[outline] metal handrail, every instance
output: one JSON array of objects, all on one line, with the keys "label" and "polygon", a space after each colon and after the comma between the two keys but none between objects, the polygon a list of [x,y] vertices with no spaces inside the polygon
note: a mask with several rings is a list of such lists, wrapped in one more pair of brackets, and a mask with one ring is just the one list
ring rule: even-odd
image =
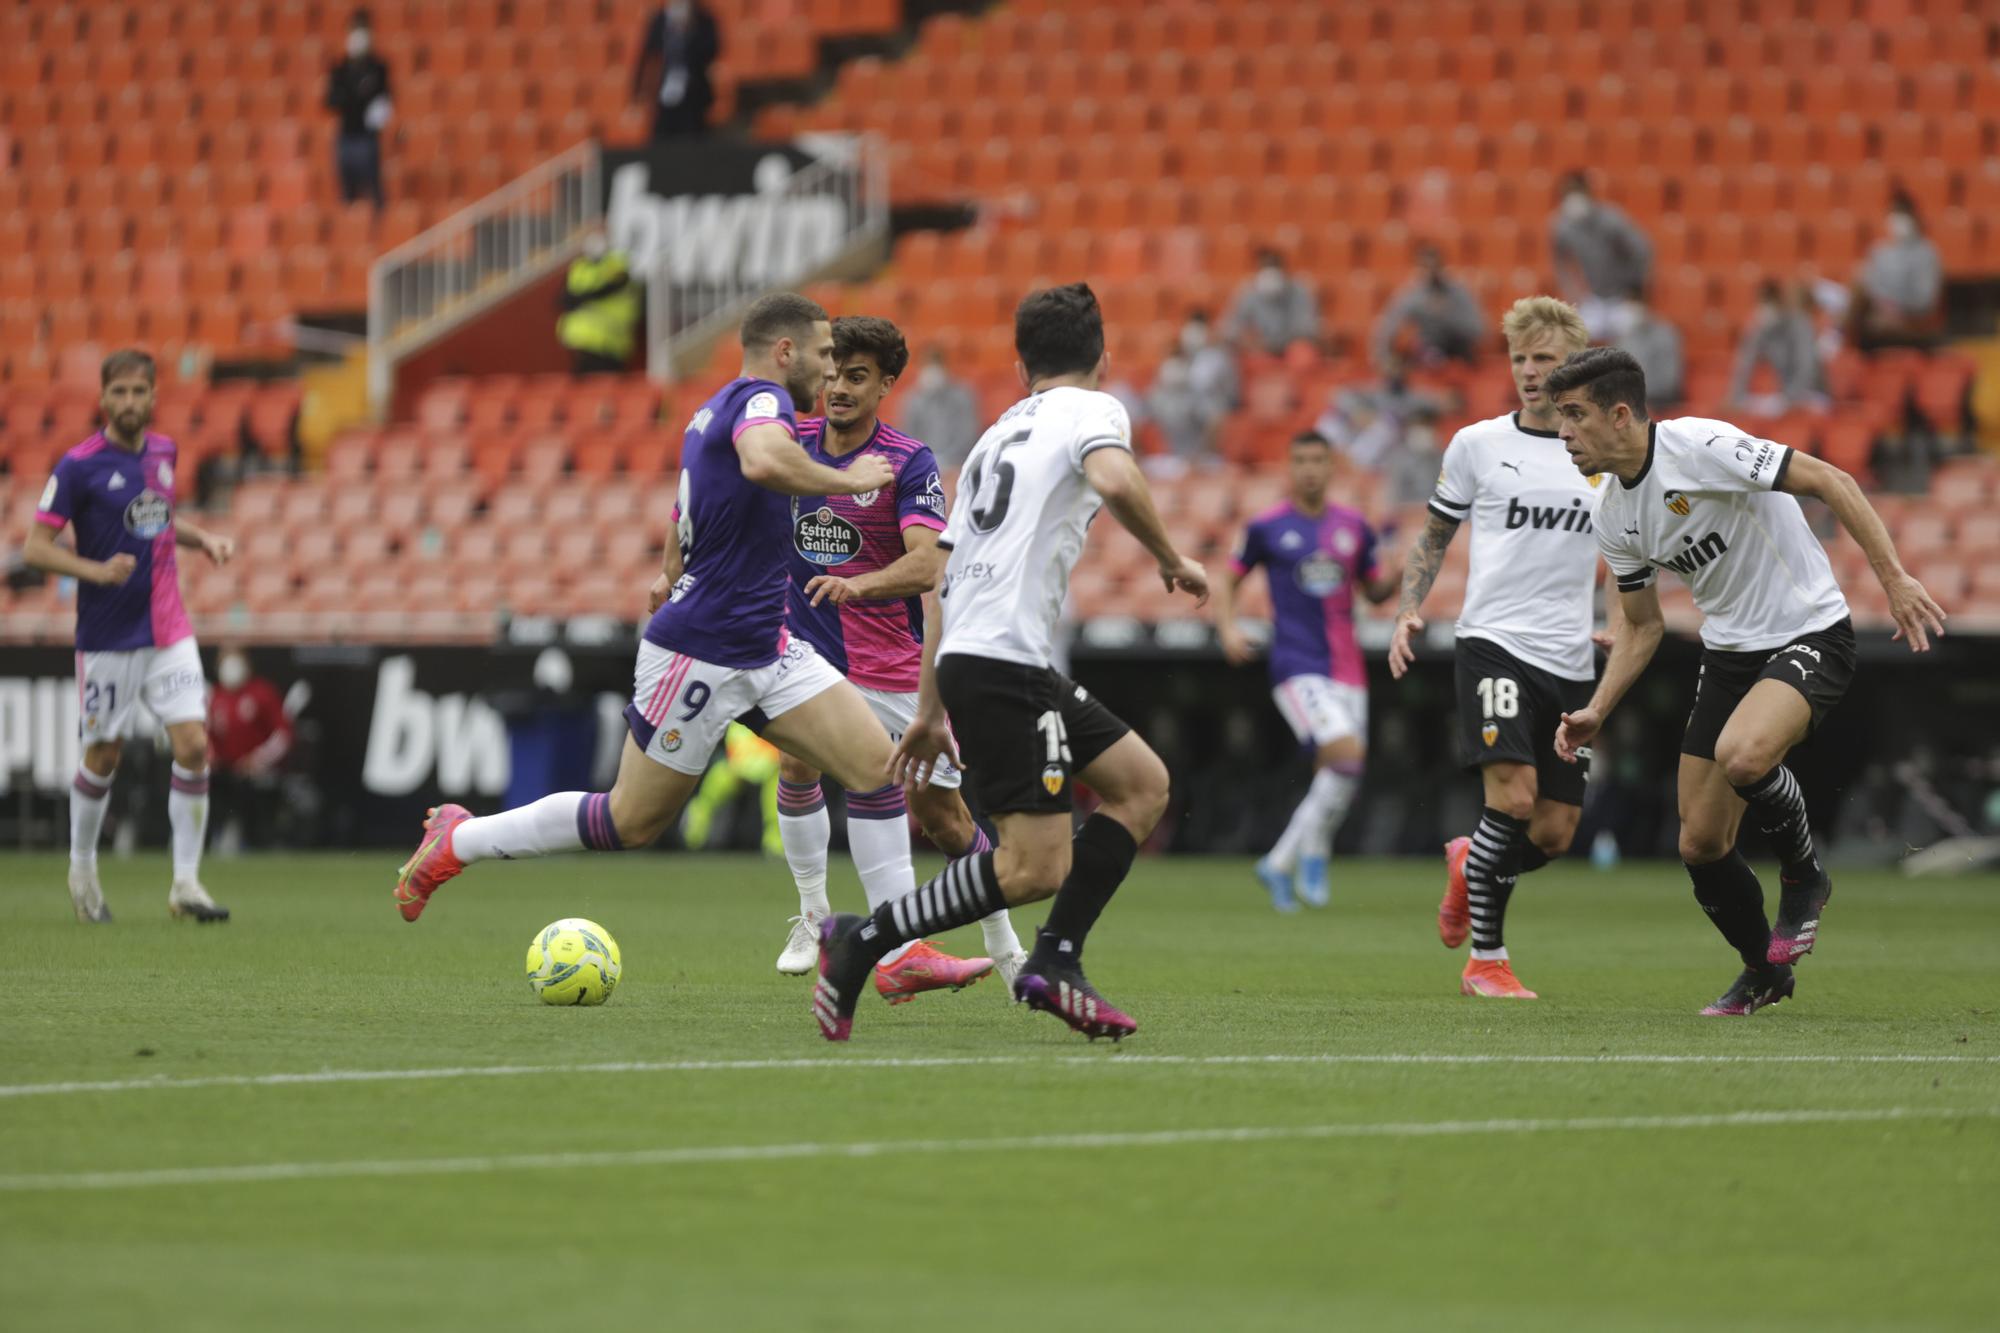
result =
[{"label": "metal handrail", "polygon": [[369,270],[368,333],[369,400],[378,413],[386,409],[393,388],[395,367],[409,353],[506,298],[575,256],[582,235],[602,219],[602,159],[598,143],[589,140],[555,156],[377,258]]}]

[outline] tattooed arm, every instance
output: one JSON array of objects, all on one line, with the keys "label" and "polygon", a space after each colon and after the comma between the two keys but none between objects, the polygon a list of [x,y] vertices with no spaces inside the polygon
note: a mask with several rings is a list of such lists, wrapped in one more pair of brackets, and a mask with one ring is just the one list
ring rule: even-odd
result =
[{"label": "tattooed arm", "polygon": [[1448,547],[1460,524],[1456,521],[1442,517],[1433,510],[1428,515],[1425,527],[1405,560],[1400,600],[1389,652],[1389,661],[1392,677],[1401,679],[1415,660],[1409,643],[1413,633],[1423,629],[1425,623],[1418,613],[1440,570]]}]

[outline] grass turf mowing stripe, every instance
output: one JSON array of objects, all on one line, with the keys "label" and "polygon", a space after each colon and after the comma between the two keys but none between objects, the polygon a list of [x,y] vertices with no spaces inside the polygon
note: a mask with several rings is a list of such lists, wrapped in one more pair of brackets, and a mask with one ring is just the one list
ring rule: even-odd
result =
[{"label": "grass turf mowing stripe", "polygon": [[1189,1056],[1108,1053],[1104,1055],[945,1057],[784,1058],[733,1060],[630,1061],[553,1065],[507,1065],[396,1069],[321,1070],[250,1075],[226,1075],[0,1085],[0,1098],[234,1087],[286,1086],[589,1074],[911,1069],[978,1067],[1041,1067],[1365,1065],[1487,1066],[1504,1065],[2000,1065],[2000,1055],[1856,1054],[1597,1054],[1591,1055],[1479,1053],[1282,1054]]},{"label": "grass turf mowing stripe", "polygon": [[1630,1132],[2000,1118],[2000,1106],[1961,1108],[1896,1108],[1810,1109],[1684,1115],[1357,1123],[863,1142],[766,1144],[449,1158],[313,1162],[0,1176],[0,1193],[137,1189],[320,1179],[471,1174],[524,1171],[718,1164],[813,1158],[846,1159],[976,1152],[1139,1148],[1210,1144],[1252,1144],[1364,1138],[1409,1138],[1577,1132]]}]

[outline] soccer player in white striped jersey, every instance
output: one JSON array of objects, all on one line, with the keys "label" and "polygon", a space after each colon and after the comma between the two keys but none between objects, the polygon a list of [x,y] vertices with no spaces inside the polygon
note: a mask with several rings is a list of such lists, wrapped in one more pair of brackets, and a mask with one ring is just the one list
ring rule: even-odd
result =
[{"label": "soccer player in white striped jersey", "polygon": [[[1679,760],[1680,851],[1700,905],[1746,966],[1729,991],[1701,1012],[1742,1017],[1794,994],[1792,964],[1812,950],[1832,882],[1815,854],[1804,796],[1784,760],[1838,702],[1853,675],[1855,640],[1848,605],[1795,496],[1821,499],[1865,552],[1888,600],[1896,637],[1922,653],[1944,628],[1945,612],[1902,566],[1885,526],[1851,477],[1830,464],[1720,421],[1697,418],[1648,421],[1644,373],[1627,351],[1597,347],[1571,358],[1545,381],[1545,391],[1558,409],[1563,443],[1582,473],[1607,476],[1597,509],[1597,538],[1618,585],[1627,619],[1596,690],[1586,706],[1565,713],[1555,742],[1566,760],[1590,741],[1650,660],[1664,632],[1655,571],[1676,570],[1703,614],[1701,666]],[[1751,810],[1782,861],[1780,907],[1775,930],[1766,918],[1761,884],[1736,845],[1745,809]]]},{"label": "soccer player in white striped jersey", "polygon": [[1551,744],[1561,713],[1588,700],[1595,674],[1592,625],[1599,556],[1590,518],[1594,490],[1565,456],[1541,381],[1566,357],[1588,345],[1583,322],[1571,305],[1539,295],[1517,301],[1501,322],[1520,405],[1514,412],[1468,426],[1454,437],[1446,451],[1426,526],[1406,560],[1402,594],[1389,654],[1392,675],[1400,679],[1412,662],[1411,636],[1425,626],[1419,611],[1461,522],[1471,522],[1470,572],[1455,645],[1461,759],[1481,772],[1484,811],[1474,832],[1446,844],[1447,888],[1438,913],[1439,938],[1452,949],[1472,937],[1471,955],[1460,978],[1463,995],[1497,998],[1537,998],[1514,975],[1502,930],[1517,877],[1567,852],[1579,821],[1585,788],[1585,769],[1556,761]]}]

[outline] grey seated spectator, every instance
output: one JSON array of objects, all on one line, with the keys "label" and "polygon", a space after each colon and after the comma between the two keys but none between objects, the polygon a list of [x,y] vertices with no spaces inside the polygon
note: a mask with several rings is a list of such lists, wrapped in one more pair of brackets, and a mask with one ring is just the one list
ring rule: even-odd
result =
[{"label": "grey seated spectator", "polygon": [[1934,342],[1939,331],[1943,283],[1942,264],[1935,246],[1923,233],[1913,202],[1899,195],[1886,218],[1884,235],[1866,255],[1854,295],[1853,309],[1857,345],[1865,348]]},{"label": "grey seated spectator", "polygon": [[1650,308],[1642,298],[1635,297],[1626,302],[1621,321],[1625,329],[1614,342],[1634,357],[1644,374],[1650,414],[1656,417],[1680,404],[1684,396],[1685,371],[1683,345],[1679,332],[1673,325]]},{"label": "grey seated spectator", "polygon": [[1312,427],[1353,465],[1372,471],[1386,470],[1404,443],[1410,423],[1421,418],[1435,418],[1445,406],[1434,396],[1411,388],[1405,380],[1403,363],[1392,355],[1382,384],[1369,388],[1351,385],[1330,391],[1326,408]]},{"label": "grey seated spectator", "polygon": [[929,446],[941,466],[954,467],[963,462],[981,433],[977,401],[970,387],[950,375],[941,349],[932,346],[926,354],[923,366],[914,374],[912,387],[890,406],[900,429]]},{"label": "grey seated spectator", "polygon": [[1256,273],[1237,292],[1225,324],[1226,335],[1233,343],[1278,356],[1296,341],[1317,342],[1321,329],[1316,298],[1306,285],[1287,272],[1282,256],[1268,247],[1258,252]]},{"label": "grey seated spectator", "polygon": [[1146,416],[1157,425],[1170,454],[1183,462],[1195,462],[1213,456],[1216,426],[1221,414],[1194,389],[1189,359],[1177,354],[1162,362],[1145,400]]},{"label": "grey seated spectator", "polygon": [[1432,404],[1425,402],[1415,404],[1401,424],[1398,440],[1382,464],[1385,480],[1383,499],[1397,509],[1423,505],[1435,490],[1442,463],[1441,447],[1436,426],[1438,412]]},{"label": "grey seated spectator", "polygon": [[1653,259],[1652,245],[1644,233],[1622,210],[1593,196],[1584,173],[1573,172],[1563,180],[1561,201],[1551,221],[1551,245],[1559,290],[1578,310],[1592,335],[1612,340],[1622,331],[1619,326],[1623,302],[1644,292],[1649,284]]},{"label": "grey seated spectator", "polygon": [[1207,311],[1198,309],[1191,312],[1179,335],[1180,353],[1187,361],[1190,382],[1195,393],[1212,404],[1217,415],[1221,415],[1241,404],[1240,380],[1234,356],[1215,335]]},{"label": "grey seated spectator", "polygon": [[1471,361],[1477,353],[1484,331],[1482,313],[1471,290],[1445,273],[1442,256],[1435,246],[1425,244],[1417,252],[1418,273],[1393,298],[1381,316],[1374,333],[1374,353],[1377,363],[1385,365],[1399,352],[1398,341],[1409,330],[1408,346],[1399,354],[1418,365],[1430,365],[1449,360]]},{"label": "grey seated spectator", "polygon": [[[1739,343],[1729,396],[1731,406],[1765,415],[1779,415],[1795,408],[1823,409],[1829,403],[1810,295],[1801,284],[1782,285],[1773,280],[1763,283],[1758,304]],[[1752,394],[1749,389],[1758,367],[1769,365],[1780,387],[1775,394]]]}]

